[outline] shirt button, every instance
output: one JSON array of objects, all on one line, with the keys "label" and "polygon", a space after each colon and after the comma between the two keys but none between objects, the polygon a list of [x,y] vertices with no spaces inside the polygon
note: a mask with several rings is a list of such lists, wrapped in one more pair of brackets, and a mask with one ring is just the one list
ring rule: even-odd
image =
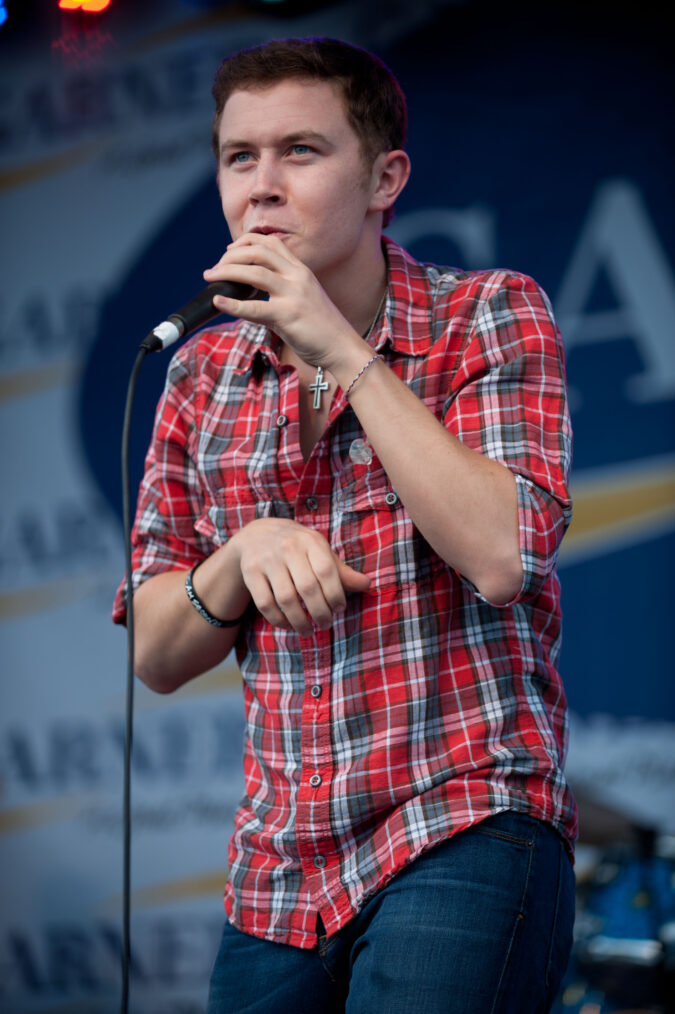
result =
[{"label": "shirt button", "polygon": [[321,785],[322,779],[319,774],[313,774],[309,780],[310,785],[315,788]]},{"label": "shirt button", "polygon": [[398,497],[395,492],[391,491],[386,494],[385,499],[385,503],[390,506],[395,505],[398,501]]},{"label": "shirt button", "polygon": [[318,507],[318,501],[316,497],[310,496],[305,499],[305,504],[306,508],[310,511],[316,511]]},{"label": "shirt button", "polygon": [[322,690],[321,686],[316,684],[311,686],[310,692],[313,697],[317,698],[321,696]]},{"label": "shirt button", "polygon": [[284,413],[279,414],[276,420],[276,424],[278,427],[282,427],[286,425],[288,421],[288,417]]},{"label": "shirt button", "polygon": [[318,869],[323,869],[326,864],[326,860],[324,856],[320,855],[316,855],[313,860],[313,865]]}]

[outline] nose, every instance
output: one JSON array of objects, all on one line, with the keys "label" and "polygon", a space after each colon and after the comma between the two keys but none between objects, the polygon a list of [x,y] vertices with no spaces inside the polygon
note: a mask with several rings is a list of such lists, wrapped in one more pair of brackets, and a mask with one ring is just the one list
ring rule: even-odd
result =
[{"label": "nose", "polygon": [[284,190],[281,169],[273,158],[261,156],[258,161],[252,178],[249,193],[249,201],[255,205],[262,203],[281,203],[284,199]]}]

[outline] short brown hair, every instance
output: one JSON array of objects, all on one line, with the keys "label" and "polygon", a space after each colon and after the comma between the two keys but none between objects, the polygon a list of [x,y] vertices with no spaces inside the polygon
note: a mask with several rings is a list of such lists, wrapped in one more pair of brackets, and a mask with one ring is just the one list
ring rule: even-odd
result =
[{"label": "short brown hair", "polygon": [[213,147],[217,159],[220,120],[227,100],[234,91],[268,87],[281,81],[294,78],[333,81],[341,88],[348,121],[359,139],[366,164],[370,168],[379,153],[404,148],[407,131],[407,109],[404,95],[391,70],[376,56],[363,49],[336,39],[319,37],[276,40],[234,53],[222,62],[217,72],[212,90],[216,105],[213,129]]}]

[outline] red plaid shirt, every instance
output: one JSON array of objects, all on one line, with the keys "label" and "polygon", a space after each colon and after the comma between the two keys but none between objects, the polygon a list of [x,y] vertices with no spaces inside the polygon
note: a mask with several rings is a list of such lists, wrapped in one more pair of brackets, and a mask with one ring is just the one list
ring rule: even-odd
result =
[{"label": "red plaid shirt", "polygon": [[[240,322],[202,331],[180,349],[172,361],[146,464],[134,531],[136,583],[165,570],[190,568],[255,517],[283,516],[319,530],[342,559],[372,577],[368,592],[349,596],[346,612],[308,639],[274,627],[253,611],[236,644],[245,697],[245,788],[229,849],[230,871],[224,899],[231,922],[248,933],[305,948],[316,945],[317,912],[330,935],[352,918],[365,899],[422,851],[492,814],[509,808],[550,822],[573,847],[577,811],[561,770],[566,747],[566,701],[556,665],[561,634],[556,552],[572,510],[565,481],[571,451],[561,344],[547,299],[531,278],[502,271],[461,272],[418,263],[388,239],[389,284],[384,315],[369,341],[445,426],[468,446],[509,466],[517,478],[523,583],[518,596],[507,606],[493,606],[429,548],[395,493],[376,455],[367,463],[353,460],[353,441],[368,439],[339,389],[333,399],[328,426],[305,465],[300,448],[297,373],[279,363],[277,340],[261,326]],[[116,621],[125,618],[122,591],[115,606]]]}]

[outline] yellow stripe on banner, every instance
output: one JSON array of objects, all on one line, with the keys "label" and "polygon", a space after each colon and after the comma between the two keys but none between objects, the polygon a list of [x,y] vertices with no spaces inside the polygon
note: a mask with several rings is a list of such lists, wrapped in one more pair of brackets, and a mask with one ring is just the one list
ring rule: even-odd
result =
[{"label": "yellow stripe on banner", "polygon": [[228,664],[223,664],[207,672],[198,678],[187,683],[177,691],[174,696],[184,695],[189,696],[213,692],[225,689],[240,689],[242,684],[242,676],[235,662]]},{"label": "yellow stripe on banner", "polygon": [[87,595],[90,590],[90,585],[83,576],[72,578],[65,578],[34,588],[14,590],[0,593],[0,621],[6,621],[58,606],[62,606]]},{"label": "yellow stripe on banner", "polygon": [[675,523],[675,467],[672,462],[654,466],[637,464],[634,469],[619,468],[613,474],[609,469],[597,478],[572,480],[571,489],[574,506],[573,520],[561,548],[561,559],[622,536],[629,541],[638,541],[652,534],[653,529],[661,529]]},{"label": "yellow stripe on banner", "polygon": [[224,691],[241,690],[242,684],[242,677],[239,669],[234,661],[230,662],[226,660],[224,663],[189,681],[169,695],[158,694],[148,689],[142,683],[138,687],[138,694],[136,700],[136,712],[141,713],[155,711],[159,708],[172,708],[180,698],[192,698],[202,695],[210,695]]},{"label": "yellow stripe on banner", "polygon": [[172,26],[153,32],[139,43],[133,46],[128,50],[131,54],[144,53],[159,46],[185,39],[188,35],[231,22],[242,20],[252,21],[258,20],[260,16],[247,5],[230,3],[227,8],[189,17]]},{"label": "yellow stripe on banner", "polygon": [[56,387],[72,383],[76,377],[78,368],[77,364],[72,361],[63,361],[14,374],[7,375],[0,377],[0,401],[29,396]]},{"label": "yellow stripe on banner", "polygon": [[222,897],[227,877],[227,868],[222,868],[215,872],[201,874],[196,876],[169,881],[136,889],[132,893],[132,903],[134,907],[150,907],[167,904],[203,896],[213,896],[217,898]]},{"label": "yellow stripe on banner", "polygon": [[102,140],[96,139],[59,153],[39,160],[35,162],[0,171],[0,192],[40,180],[57,172],[71,168],[101,150]]},{"label": "yellow stripe on banner", "polygon": [[65,796],[16,807],[5,810],[0,810],[0,834],[13,833],[30,829],[60,820],[69,819],[81,811],[82,803],[82,797]]}]

